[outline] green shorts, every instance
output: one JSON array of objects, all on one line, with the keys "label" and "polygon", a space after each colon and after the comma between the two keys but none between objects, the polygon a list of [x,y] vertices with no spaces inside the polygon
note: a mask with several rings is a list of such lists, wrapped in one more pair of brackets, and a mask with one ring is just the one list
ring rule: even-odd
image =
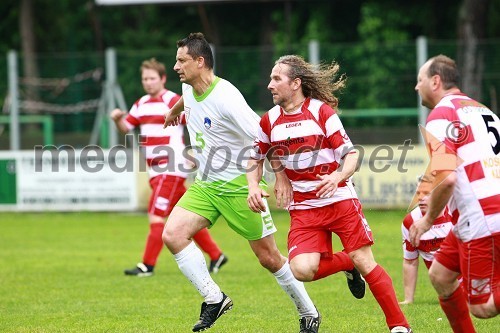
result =
[{"label": "green shorts", "polygon": [[195,182],[190,186],[186,192],[178,202],[178,206],[204,217],[210,221],[210,229],[221,215],[225,218],[229,226],[239,234],[248,240],[258,240],[276,232],[276,228],[271,217],[265,197],[264,200],[267,210],[261,214],[253,212],[248,208],[246,196],[221,195],[219,190],[215,190],[207,187],[203,187]]}]

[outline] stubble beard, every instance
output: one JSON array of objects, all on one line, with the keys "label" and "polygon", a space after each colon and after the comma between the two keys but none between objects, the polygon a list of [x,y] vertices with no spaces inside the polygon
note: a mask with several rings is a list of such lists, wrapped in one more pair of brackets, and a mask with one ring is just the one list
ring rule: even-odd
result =
[{"label": "stubble beard", "polygon": [[282,100],[279,96],[275,95],[273,95],[273,104],[276,105],[283,106],[281,105],[283,101]]}]

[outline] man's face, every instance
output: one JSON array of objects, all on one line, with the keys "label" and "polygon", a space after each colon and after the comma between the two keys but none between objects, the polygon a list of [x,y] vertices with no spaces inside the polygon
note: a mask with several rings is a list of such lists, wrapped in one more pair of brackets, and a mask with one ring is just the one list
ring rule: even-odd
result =
[{"label": "man's face", "polygon": [[416,191],[416,193],[418,200],[419,207],[423,214],[425,214],[428,208],[429,199],[432,187],[432,183],[424,181],[421,181]]},{"label": "man's face", "polygon": [[417,78],[417,83],[415,89],[421,97],[422,101],[422,105],[426,107],[431,109],[435,106],[432,100],[432,96],[433,78],[428,76],[428,70],[431,63],[427,62],[420,68]]},{"label": "man's face", "polygon": [[176,58],[176,62],[173,69],[177,72],[179,76],[179,80],[184,83],[190,84],[195,78],[199,76],[200,67],[199,62],[195,60],[192,56],[187,53],[188,51],[186,46],[178,48]]},{"label": "man's face", "polygon": [[148,69],[146,68],[142,70],[141,78],[144,91],[148,94],[154,97],[158,96],[160,92],[164,89],[166,78],[165,76],[161,77],[157,71],[153,69]]},{"label": "man's face", "polygon": [[292,100],[292,95],[293,91],[291,86],[292,82],[286,73],[288,73],[289,65],[282,64],[278,64],[273,67],[270,77],[270,82],[268,85],[268,89],[272,92],[273,103],[276,105],[284,106]]}]

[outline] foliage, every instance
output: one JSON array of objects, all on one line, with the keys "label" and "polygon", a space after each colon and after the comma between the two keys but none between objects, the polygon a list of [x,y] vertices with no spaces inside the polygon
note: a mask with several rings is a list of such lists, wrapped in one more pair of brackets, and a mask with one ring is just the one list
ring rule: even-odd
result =
[{"label": "foliage", "polygon": [[[358,95],[354,108],[379,108],[407,106],[410,99],[414,101],[415,94],[411,89],[411,84],[402,84],[401,77],[408,73],[414,74],[415,61],[413,48],[408,48],[410,33],[404,29],[410,22],[409,16],[402,16],[394,7],[381,4],[377,2],[364,3],[361,9],[361,21],[358,27],[361,42],[353,48],[353,60],[355,64],[349,73],[357,79],[351,83],[349,90],[351,94]],[[356,94],[358,90],[362,94]]]},{"label": "foliage", "polygon": [[[169,87],[179,93],[180,85],[172,68],[174,61],[176,41],[190,32],[203,31],[216,48],[216,73],[233,81],[242,91],[251,106],[260,111],[270,107],[270,99],[266,88],[270,70],[275,59],[284,54],[293,53],[308,57],[308,41],[315,38],[321,44],[321,59],[325,62],[338,61],[349,79],[347,88],[341,98],[341,107],[345,109],[399,107],[415,106],[417,97],[413,89],[415,81],[415,38],[421,35],[429,37],[431,41],[445,39],[451,41],[457,37],[456,25],[460,3],[455,0],[430,1],[410,0],[406,1],[390,0],[313,0],[240,2],[166,5],[97,6],[94,0],[31,0],[34,11],[34,29],[40,72],[47,77],[55,77],[61,73],[81,71],[88,62],[78,63],[90,53],[96,53],[90,57],[103,56],[104,48],[111,47],[117,48],[119,59],[119,81],[129,105],[142,94],[137,68],[141,60],[154,56],[164,62],[169,70]],[[0,51],[6,52],[10,49],[21,51],[21,38],[19,30],[20,1],[4,0],[0,9],[2,13]],[[500,88],[495,80],[500,67],[496,61],[497,47],[487,50],[486,64],[490,70],[484,76],[484,103],[494,102]],[[492,0],[487,32],[489,38],[499,36],[500,0]],[[77,60],[59,66],[47,66],[46,58],[73,55]],[[0,59],[0,76],[7,77],[5,57]],[[80,101],[87,94],[75,93],[67,98],[74,102]],[[0,91],[7,92],[7,79],[0,82]],[[380,120],[376,125],[387,125],[385,120]],[[86,119],[85,124],[92,123],[91,119]],[[6,96],[0,93],[0,101]]]}]

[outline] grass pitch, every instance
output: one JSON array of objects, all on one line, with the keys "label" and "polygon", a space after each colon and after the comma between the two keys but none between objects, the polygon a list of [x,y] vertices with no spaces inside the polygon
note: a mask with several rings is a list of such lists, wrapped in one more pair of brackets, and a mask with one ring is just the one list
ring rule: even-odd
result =
[{"label": "grass pitch", "polygon": [[[0,332],[190,332],[199,315],[201,297],[182,275],[166,249],[161,253],[153,278],[140,278],[124,276],[123,269],[133,267],[141,258],[148,227],[146,213],[130,214],[102,213],[0,213]],[[274,277],[259,265],[246,241],[229,229],[223,220],[219,220],[211,233],[230,260],[214,278],[235,303],[232,311],[221,317],[209,332],[216,333],[228,332],[277,333],[298,332],[298,317],[292,303],[276,283]],[[383,314],[369,290],[363,300],[357,300],[350,295],[343,273],[305,285],[323,317],[321,332],[387,332]],[[399,300],[403,298],[400,223],[404,215],[403,211],[367,211],[365,213],[373,231],[376,243],[373,249],[376,259],[392,277]],[[416,333],[452,332],[438,304],[436,295],[428,280],[422,263],[414,304],[402,308]],[[286,254],[286,239],[288,228],[288,213],[276,210],[273,215],[279,231],[275,237],[282,252]],[[500,317],[487,320],[474,319],[478,332],[491,333],[500,332]],[[334,249],[341,250],[340,243],[335,239]]]}]

